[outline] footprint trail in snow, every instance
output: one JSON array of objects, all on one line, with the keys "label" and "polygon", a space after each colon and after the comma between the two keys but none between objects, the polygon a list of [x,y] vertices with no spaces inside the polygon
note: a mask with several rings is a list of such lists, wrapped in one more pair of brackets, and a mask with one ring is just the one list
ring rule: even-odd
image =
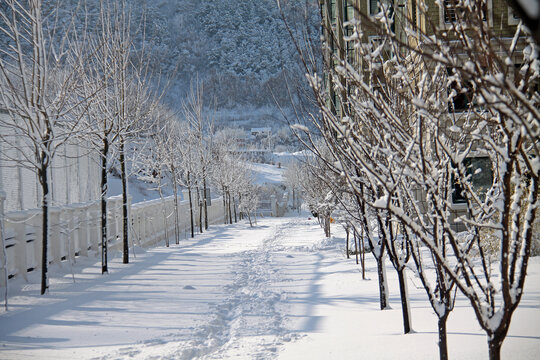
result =
[{"label": "footprint trail in snow", "polygon": [[178,358],[187,359],[198,357],[206,359],[225,359],[242,357],[253,359],[268,359],[276,352],[279,345],[286,341],[290,341],[291,335],[282,327],[283,318],[277,306],[284,296],[283,292],[272,285],[281,283],[282,275],[273,260],[273,253],[288,226],[276,226],[270,236],[262,240],[262,245],[256,249],[241,252],[238,257],[238,263],[233,267],[234,281],[231,285],[225,285],[225,292],[229,294],[225,300],[214,307],[214,318],[212,322],[201,329],[195,336],[196,340],[191,341],[179,354]]}]

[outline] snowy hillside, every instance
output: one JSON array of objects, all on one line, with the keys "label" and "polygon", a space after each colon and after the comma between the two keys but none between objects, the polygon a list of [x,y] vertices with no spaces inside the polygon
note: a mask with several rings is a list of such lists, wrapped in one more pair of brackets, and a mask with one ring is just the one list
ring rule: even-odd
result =
[{"label": "snowy hillside", "polygon": [[[273,125],[280,113],[275,106],[274,95],[284,106],[289,100],[285,79],[292,83],[300,78],[303,84],[303,71],[299,71],[297,52],[285,27],[275,0],[220,0],[210,1],[188,0],[134,0],[126,2],[131,10],[131,23],[137,47],[143,48],[150,58],[153,72],[163,78],[161,84],[171,79],[164,99],[172,107],[178,109],[190,86],[190,82],[197,79],[203,82],[206,103],[217,109],[217,120],[229,122],[251,120],[259,125]],[[71,15],[75,13],[81,32],[86,21],[90,29],[95,25],[99,12],[99,0],[83,0],[84,7],[79,6],[80,0],[60,0],[60,23],[52,16],[46,26],[50,31],[59,26],[67,26]],[[283,12],[299,38],[303,36],[302,32],[307,24],[311,41],[318,44],[320,21],[318,7],[311,5],[306,13],[304,2],[286,1],[283,6]],[[54,9],[53,3],[44,2],[46,14]],[[0,46],[6,46],[5,35],[0,34]]]},{"label": "snowy hillside", "polygon": [[277,166],[277,165],[257,163],[249,163],[248,167],[252,172],[255,179],[255,184],[277,184],[283,182],[283,173],[284,169]]}]

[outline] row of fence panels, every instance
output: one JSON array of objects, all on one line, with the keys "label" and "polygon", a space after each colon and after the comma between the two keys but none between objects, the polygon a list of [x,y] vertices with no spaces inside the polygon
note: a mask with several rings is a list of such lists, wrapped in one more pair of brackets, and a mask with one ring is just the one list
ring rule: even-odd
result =
[{"label": "row of fence panels", "polygon": [[[68,205],[60,207],[51,207],[49,211],[50,225],[48,252],[49,264],[71,261],[76,257],[99,252],[101,245],[101,208],[99,200],[90,203]],[[0,267],[6,266],[8,278],[20,277],[27,279],[28,273],[41,268],[42,243],[41,239],[42,225],[41,209],[32,209],[5,213],[3,217],[3,244],[5,254],[0,253]],[[189,202],[178,199],[178,212],[175,209],[174,196],[139,203],[131,205],[131,199],[128,204],[129,218],[130,245],[145,247],[154,246],[168,238],[174,241],[176,224],[174,218],[178,214],[178,233],[185,233],[190,226],[190,216]],[[107,227],[108,249],[113,251],[122,249],[123,230],[122,219],[122,196],[115,196],[107,199]],[[211,224],[223,221],[224,213],[219,199],[215,199],[208,208],[208,220]],[[195,221],[199,220],[199,206],[193,208]],[[5,277],[0,274],[0,286],[5,286]]]}]

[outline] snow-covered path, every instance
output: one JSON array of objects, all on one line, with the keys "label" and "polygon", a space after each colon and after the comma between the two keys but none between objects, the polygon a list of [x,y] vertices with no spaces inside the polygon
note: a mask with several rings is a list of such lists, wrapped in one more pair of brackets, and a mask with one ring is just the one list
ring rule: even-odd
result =
[{"label": "snow-covered path", "polygon": [[37,296],[37,285],[26,285],[10,299],[10,311],[0,316],[0,358],[44,358],[71,359],[75,357],[113,359],[130,357],[141,358],[235,358],[239,353],[253,359],[260,353],[262,358],[276,351],[276,345],[287,331],[282,328],[282,316],[276,307],[284,291],[272,289],[272,284],[280,283],[280,270],[272,261],[273,250],[285,231],[293,228],[298,219],[293,218],[284,223],[281,219],[263,219],[255,229],[243,223],[230,226],[215,226],[212,230],[193,239],[183,240],[179,246],[163,247],[147,250],[125,267],[116,257],[111,263],[111,274],[99,275],[99,267],[81,257],[75,271],[76,284],[72,283],[69,266],[54,271],[50,293],[44,297]]},{"label": "snow-covered path", "polygon": [[[262,219],[254,229],[244,224],[213,226],[211,231],[168,248],[162,247],[140,251],[130,265],[121,265],[119,257],[111,261],[111,274],[102,276],[95,261],[80,258],[75,268],[76,284],[72,283],[69,266],[55,270],[50,294],[40,298],[37,285],[24,285],[12,295],[10,312],[0,314],[0,359],[279,359],[391,359],[395,358],[432,359],[437,357],[436,321],[422,289],[415,287],[414,278],[409,274],[414,334],[402,335],[397,282],[392,267],[388,265],[392,310],[379,311],[375,266],[371,255],[367,254],[369,280],[363,281],[354,260],[344,259],[343,238],[324,239],[322,231],[315,220],[310,220],[305,216]],[[540,358],[540,260],[532,259],[524,298],[514,317],[509,336],[503,346],[503,354],[522,359]],[[459,298],[456,307],[449,320],[449,347],[451,358],[487,358],[486,339],[465,301]]]}]

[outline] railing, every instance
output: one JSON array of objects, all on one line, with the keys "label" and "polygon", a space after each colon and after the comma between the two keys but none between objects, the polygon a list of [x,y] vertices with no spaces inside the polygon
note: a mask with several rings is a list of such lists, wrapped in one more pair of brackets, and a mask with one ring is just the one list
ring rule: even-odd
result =
[{"label": "railing", "polygon": [[[174,197],[170,196],[162,200],[158,199],[136,204],[131,207],[131,218],[132,233],[137,245],[144,247],[148,247],[164,240],[167,236],[170,240],[174,237],[175,225],[174,218],[175,214],[174,207]],[[180,233],[182,234],[189,230],[190,225],[189,208],[189,202],[186,200],[178,203],[178,225]],[[208,206],[208,216],[209,224],[223,223],[224,215],[223,208],[220,204],[222,200],[220,198],[211,200],[212,205]],[[199,208],[196,201],[193,202],[194,219],[197,229],[199,226]],[[188,198],[187,191],[183,198]],[[167,220],[167,227],[164,221],[165,217]]]},{"label": "railing", "polygon": [[[49,265],[71,260],[78,256],[87,256],[91,253],[97,254],[101,245],[101,210],[99,201],[94,202],[49,208],[50,228],[48,250]],[[41,242],[42,218],[40,209],[3,213],[3,196],[0,192],[0,224],[3,231],[3,243],[0,252],[0,287],[5,286],[4,266],[7,267],[8,278],[19,277],[27,278],[27,274],[41,267],[42,241]],[[130,246],[134,244],[143,247],[154,246],[167,238],[174,242],[175,224],[174,197],[170,196],[162,200],[154,200],[131,205],[131,200],[128,207],[130,226]],[[122,199],[120,195],[107,199],[107,221],[108,249],[113,251],[122,249],[123,228],[122,223]],[[189,201],[178,201],[178,229],[181,234],[185,233],[190,226],[189,213]],[[210,224],[223,222],[223,209],[219,199],[213,199],[212,205],[208,207],[208,219]],[[194,218],[197,224],[199,218],[198,207],[194,201]]]},{"label": "railing", "polygon": [[272,212],[274,217],[281,217],[285,215],[285,214],[288,210],[288,192],[285,192],[280,200],[273,195],[271,196],[271,200]]},{"label": "railing", "polygon": [[275,195],[271,195],[269,199],[265,199],[259,200],[256,212],[257,216],[262,216],[281,217],[285,215],[289,208],[288,204],[289,200],[288,192],[285,192],[279,200]]},{"label": "railing", "polygon": [[280,217],[284,216],[287,211],[289,207],[288,205],[289,203],[289,194],[288,192],[284,192],[282,198],[280,199],[275,198],[277,197],[272,196],[272,211],[276,217]]}]

